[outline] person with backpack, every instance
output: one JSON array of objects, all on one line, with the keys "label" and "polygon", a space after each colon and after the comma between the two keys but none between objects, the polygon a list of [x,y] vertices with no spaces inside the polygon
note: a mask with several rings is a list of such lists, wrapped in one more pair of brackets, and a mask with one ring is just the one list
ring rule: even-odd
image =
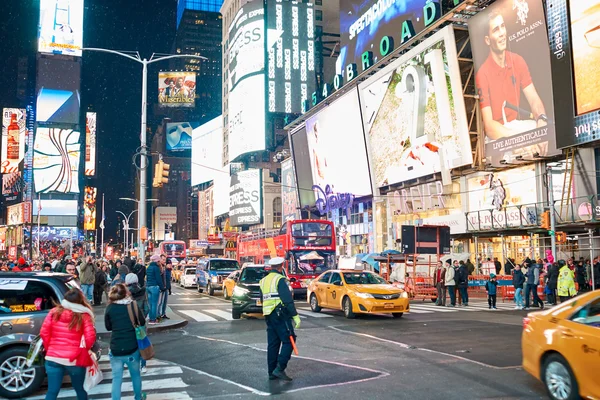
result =
[{"label": "person with backpack", "polygon": [[469,301],[468,292],[468,271],[466,266],[464,262],[460,261],[458,270],[456,275],[455,273],[455,278],[456,284],[460,292],[461,297],[463,306],[468,306]]},{"label": "person with backpack", "polygon": [[128,289],[124,284],[119,283],[111,288],[109,296],[109,304],[105,312],[105,325],[107,330],[111,332],[109,355],[111,367],[113,375],[112,382],[112,400],[121,400],[121,394],[124,366],[127,365],[130,375],[134,393],[134,400],[142,400],[147,397],[142,391],[141,366],[141,357],[136,336],[135,327],[132,322],[130,316],[130,312],[137,310],[137,319],[142,327],[145,325],[145,318],[142,312],[139,308],[132,306],[134,302]]}]

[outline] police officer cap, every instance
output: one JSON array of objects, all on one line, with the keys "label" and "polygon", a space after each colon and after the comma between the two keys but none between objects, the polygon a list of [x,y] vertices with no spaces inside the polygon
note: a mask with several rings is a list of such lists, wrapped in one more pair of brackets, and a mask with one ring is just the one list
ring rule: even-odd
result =
[{"label": "police officer cap", "polygon": [[283,264],[285,261],[286,260],[282,257],[276,257],[269,260],[269,265],[273,266],[277,266]]}]

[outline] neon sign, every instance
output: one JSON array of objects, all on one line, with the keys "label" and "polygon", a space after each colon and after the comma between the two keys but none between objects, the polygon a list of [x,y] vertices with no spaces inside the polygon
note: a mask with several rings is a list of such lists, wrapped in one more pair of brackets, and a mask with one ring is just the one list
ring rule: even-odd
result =
[{"label": "neon sign", "polygon": [[312,189],[315,191],[317,198],[315,202],[315,206],[321,215],[325,214],[336,209],[348,210],[352,207],[354,200],[354,195],[347,193],[334,193],[332,185],[326,185],[324,190],[318,185],[313,185]]}]

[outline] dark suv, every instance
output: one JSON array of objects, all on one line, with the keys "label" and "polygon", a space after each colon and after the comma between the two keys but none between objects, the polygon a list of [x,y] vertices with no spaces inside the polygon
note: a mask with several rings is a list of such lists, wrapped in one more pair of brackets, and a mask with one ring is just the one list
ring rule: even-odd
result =
[{"label": "dark suv", "polygon": [[0,272],[0,398],[23,398],[38,390],[44,381],[45,372],[43,367],[27,367],[25,363],[30,342],[39,334],[42,324],[50,309],[64,298],[64,294],[70,289],[78,286],[70,275],[40,272],[22,273]]},{"label": "dark suv", "polygon": [[[232,319],[240,319],[242,313],[257,313],[262,314],[262,307],[259,283],[261,279],[268,275],[271,271],[271,267],[263,265],[247,265],[242,268],[232,294]],[[287,281],[287,274],[283,273]]]}]

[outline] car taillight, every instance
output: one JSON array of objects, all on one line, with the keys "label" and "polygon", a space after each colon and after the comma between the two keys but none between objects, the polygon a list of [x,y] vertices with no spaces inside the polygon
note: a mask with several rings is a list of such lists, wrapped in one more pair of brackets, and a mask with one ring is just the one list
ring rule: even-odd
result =
[{"label": "car taillight", "polygon": [[531,322],[531,318],[527,317],[523,318],[523,329],[526,329],[529,325]]}]

